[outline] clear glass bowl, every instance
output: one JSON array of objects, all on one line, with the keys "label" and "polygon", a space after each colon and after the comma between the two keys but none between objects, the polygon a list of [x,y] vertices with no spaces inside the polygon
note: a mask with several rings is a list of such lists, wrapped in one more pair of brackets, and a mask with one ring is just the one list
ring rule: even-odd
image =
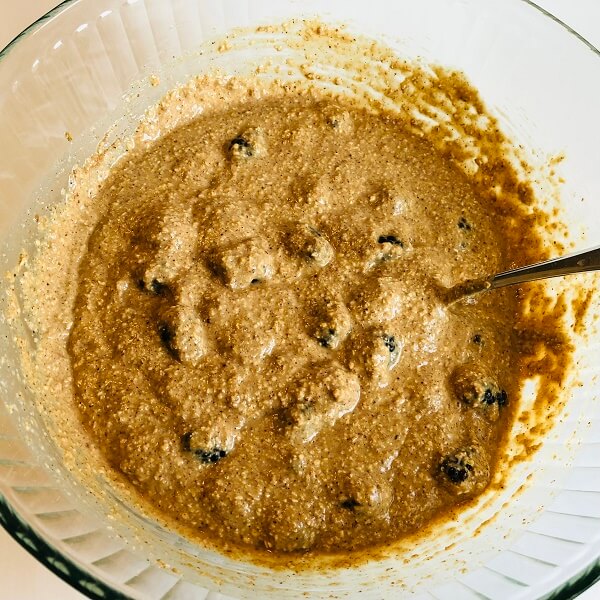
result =
[{"label": "clear glass bowl", "polygon": [[[579,36],[525,0],[369,0],[216,0],[68,0],[35,24],[0,54],[0,236],[4,271],[16,264],[21,248],[32,248],[33,214],[60,200],[72,166],[89,155],[111,124],[110,140],[130,131],[144,110],[175,84],[214,66],[236,73],[274,53],[273,47],[258,44],[253,52],[221,57],[209,43],[236,27],[278,22],[297,16],[315,16],[349,24],[352,29],[388,43],[402,56],[422,58],[464,71],[500,119],[503,126],[541,165],[549,155],[564,152],[565,158],[556,169],[565,182],[560,189],[561,211],[577,247],[599,239],[600,157],[600,54]],[[400,556],[337,572],[297,574],[238,563],[198,548],[114,501],[111,506],[96,502],[63,467],[33,407],[29,390],[22,381],[13,333],[2,318],[0,374],[0,522],[27,549],[53,571],[92,598],[123,597],[180,600],[222,596],[276,598],[310,597],[476,599],[572,598],[600,576],[600,384],[597,380],[600,333],[591,329],[577,342],[575,379],[564,395],[567,409],[534,457],[513,470],[510,489],[500,494],[459,533],[429,541],[420,550],[430,557],[404,563]],[[154,88],[147,82],[149,73],[160,75],[161,85]],[[590,324],[600,311],[595,299],[589,312]],[[487,517],[504,504],[498,515],[476,533]]]}]

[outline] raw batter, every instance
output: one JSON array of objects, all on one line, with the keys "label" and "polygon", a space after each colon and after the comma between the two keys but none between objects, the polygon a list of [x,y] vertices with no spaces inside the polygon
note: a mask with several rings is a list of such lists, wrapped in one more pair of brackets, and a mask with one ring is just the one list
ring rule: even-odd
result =
[{"label": "raw batter", "polygon": [[374,115],[341,100],[289,92],[284,97],[252,99],[208,113],[160,139],[148,149],[134,150],[115,167],[96,200],[109,206],[94,230],[81,263],[72,330],[68,341],[77,403],[84,424],[108,462],[164,514],[220,545],[248,546],[281,552],[349,550],[390,542],[416,530],[447,509],[480,493],[488,484],[520,384],[516,363],[521,347],[513,324],[519,309],[514,291],[499,291],[448,307],[438,298],[437,287],[492,273],[522,261],[519,250],[505,243],[506,235],[535,237],[531,223],[518,221],[482,196],[453,163],[388,115]]}]

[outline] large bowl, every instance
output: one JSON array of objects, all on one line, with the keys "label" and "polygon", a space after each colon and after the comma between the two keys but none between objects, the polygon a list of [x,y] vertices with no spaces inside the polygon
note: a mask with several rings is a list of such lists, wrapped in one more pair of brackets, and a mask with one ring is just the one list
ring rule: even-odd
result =
[{"label": "large bowl", "polygon": [[[564,153],[565,159],[555,167],[554,178],[564,180],[559,191],[561,214],[577,247],[600,237],[596,200],[600,197],[600,54],[580,37],[530,2],[519,0],[372,0],[368,2],[349,0],[68,0],[31,27],[0,54],[0,234],[4,270],[16,265],[21,248],[33,249],[34,214],[61,200],[71,166],[87,157],[110,125],[112,140],[131,131],[142,111],[178,82],[215,66],[234,73],[275,52],[273,47],[257,44],[254,50],[223,57],[208,43],[236,27],[284,21],[292,17],[319,15],[390,44],[402,57],[419,57],[464,71],[499,118],[503,127],[541,167],[551,154]],[[92,598],[168,598],[172,600],[219,597],[217,591],[237,597],[279,598],[310,597],[477,599],[572,598],[600,577],[600,384],[596,379],[600,336],[595,330],[577,339],[575,378],[562,397],[567,407],[535,456],[514,469],[508,486],[450,537],[430,540],[409,560],[405,554],[354,568],[325,573],[275,571],[222,557],[192,544],[114,500],[111,505],[96,501],[64,467],[34,408],[30,392],[22,379],[13,332],[3,320],[0,324],[2,351],[0,376],[0,522],[30,552],[60,576]],[[161,86],[148,85],[148,74],[160,74]],[[596,300],[589,309],[590,324],[599,312]],[[578,285],[590,285],[590,279],[579,279]],[[548,189],[540,180],[538,193]]]}]

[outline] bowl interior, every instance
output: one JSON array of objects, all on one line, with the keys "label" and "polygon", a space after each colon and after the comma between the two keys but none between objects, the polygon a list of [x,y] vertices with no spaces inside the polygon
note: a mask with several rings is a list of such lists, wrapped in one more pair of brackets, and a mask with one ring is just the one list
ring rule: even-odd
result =
[{"label": "bowl interior", "polygon": [[[523,148],[538,173],[537,194],[547,208],[559,210],[574,248],[590,247],[600,236],[600,221],[594,218],[600,182],[600,130],[596,113],[600,87],[600,55],[526,1],[448,0],[347,2],[223,0],[210,5],[192,0],[78,0],[64,5],[7,50],[0,60],[0,192],[0,221],[4,271],[14,268],[23,250],[34,254],[35,214],[43,215],[63,198],[72,166],[83,162],[101,142],[105,148],[131,134],[145,109],[188,77],[217,68],[229,74],[244,74],[268,60],[281,66],[290,55],[318,61],[311,48],[278,50],[271,36],[247,32],[231,52],[220,53],[211,42],[234,29],[318,15],[321,19],[348,24],[350,30],[389,44],[399,56],[442,64],[464,72],[499,119],[504,130]],[[32,402],[31,394],[21,375],[18,344],[8,323],[2,318],[3,357],[0,363],[0,490],[17,521],[26,525],[31,544],[48,543],[68,580],[87,582],[79,587],[100,598],[105,586],[133,597],[204,598],[208,588],[240,597],[293,597],[308,589],[316,597],[391,597],[414,594],[429,598],[543,598],[597,565],[600,554],[600,406],[596,378],[599,334],[592,326],[600,308],[594,298],[588,311],[588,330],[575,338],[577,370],[564,394],[567,409],[533,458],[515,468],[506,490],[465,516],[462,531],[443,532],[419,545],[408,569],[401,555],[359,568],[326,573],[277,572],[232,560],[201,549],[130,510],[106,488],[101,502],[67,471]],[[36,339],[22,322],[24,339],[34,348]],[[578,286],[594,286],[592,276],[577,276]],[[158,74],[161,85],[151,86],[148,75]],[[3,295],[3,313],[9,308]],[[552,157],[565,156],[554,165]],[[550,285],[561,292],[560,282]]]}]

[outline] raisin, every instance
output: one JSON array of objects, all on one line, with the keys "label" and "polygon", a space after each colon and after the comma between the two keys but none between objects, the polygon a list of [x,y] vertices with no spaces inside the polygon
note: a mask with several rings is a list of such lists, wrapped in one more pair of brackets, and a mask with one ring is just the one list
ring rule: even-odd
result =
[{"label": "raisin", "polygon": [[254,156],[254,146],[252,143],[242,136],[237,136],[231,140],[228,148],[231,154],[240,157],[244,157],[248,158]]},{"label": "raisin", "polygon": [[395,338],[393,335],[385,334],[384,333],[383,338],[384,344],[392,354],[396,352],[397,350],[397,346]]},{"label": "raisin", "polygon": [[181,441],[183,450],[187,452],[191,451],[190,443],[191,441],[192,434],[191,432],[187,432],[181,436]]},{"label": "raisin", "polygon": [[482,344],[482,336],[479,334],[475,334],[472,339],[473,343],[480,345]]},{"label": "raisin", "polygon": [[209,450],[194,448],[191,447],[192,432],[187,432],[181,436],[182,449],[186,452],[192,452],[201,462],[206,464],[211,463],[215,463],[227,456],[227,452],[224,450],[216,447]]},{"label": "raisin", "polygon": [[499,406],[503,406],[507,404],[508,402],[508,396],[506,391],[501,389],[499,397],[497,395],[496,402],[497,402]]},{"label": "raisin", "polygon": [[338,346],[339,340],[339,333],[334,329],[330,328],[325,331],[321,331],[320,335],[317,339],[320,345],[326,348],[334,348]]},{"label": "raisin", "polygon": [[352,320],[349,312],[344,303],[337,299],[326,298],[321,302],[314,309],[317,321],[313,334],[320,345],[326,348],[333,349],[337,348],[342,344],[349,334],[352,328]]},{"label": "raisin", "polygon": [[497,404],[498,406],[502,406],[506,405],[508,400],[508,396],[505,390],[494,388],[486,388],[483,395],[481,399],[481,403],[488,405]]},{"label": "raisin", "polygon": [[441,482],[447,490],[454,494],[461,495],[465,495],[478,492],[485,488],[489,482],[490,474],[489,462],[485,453],[481,447],[475,445],[471,445],[445,457],[440,463],[438,468],[442,479]]},{"label": "raisin", "polygon": [[256,128],[250,128],[241,132],[232,139],[228,144],[227,151],[230,157],[234,160],[244,161],[250,158],[259,158],[267,154],[267,139],[265,133],[261,127]]},{"label": "raisin", "polygon": [[466,364],[456,368],[452,374],[451,380],[456,396],[466,404],[470,406],[484,405],[489,406],[496,404],[501,407],[507,404],[508,398],[506,391],[500,388],[487,373],[485,373],[472,364]]},{"label": "raisin", "polygon": [[352,512],[357,519],[370,521],[374,520],[381,521],[386,521],[389,516],[389,511],[393,501],[393,489],[386,477],[381,473],[376,470],[361,473],[360,477],[354,477],[350,474],[338,473],[338,479],[340,488],[339,507]]},{"label": "raisin", "polygon": [[506,391],[503,390],[493,391],[489,388],[486,388],[481,400],[482,404],[491,405],[495,403],[499,406],[503,406],[507,404],[508,398]]},{"label": "raisin", "polygon": [[379,244],[383,244],[387,243],[398,246],[403,247],[404,243],[394,235],[380,235],[377,240]]},{"label": "raisin", "polygon": [[179,360],[179,352],[175,345],[175,332],[168,323],[164,322],[160,322],[158,326],[158,332],[160,340],[167,351],[171,356],[177,360]]},{"label": "raisin", "polygon": [[153,279],[150,284],[150,290],[156,295],[163,295],[167,289],[167,285],[158,281],[157,279]]},{"label": "raisin", "polygon": [[441,464],[441,470],[453,484],[459,484],[467,480],[470,475],[474,470],[474,464],[469,459],[469,454],[468,450],[459,452],[454,455],[449,456],[444,459]]},{"label": "raisin", "polygon": [[332,107],[325,110],[324,113],[325,121],[328,126],[338,134],[348,134],[352,132],[354,128],[353,120],[349,112],[337,107]]},{"label": "raisin", "polygon": [[402,340],[387,332],[376,329],[368,329],[357,332],[352,336],[348,345],[349,353],[347,357],[349,368],[359,376],[365,385],[375,385],[379,387],[386,387],[389,383],[391,371],[395,368],[399,361],[403,345]]},{"label": "raisin", "polygon": [[377,245],[370,246],[366,249],[365,258],[365,266],[367,270],[379,267],[386,263],[401,259],[406,256],[406,253],[412,249],[410,242],[403,240],[396,235],[389,234],[385,235],[380,235],[377,239]]},{"label": "raisin", "polygon": [[361,506],[361,505],[356,499],[352,498],[348,498],[343,500],[340,504],[341,507],[345,509],[354,511],[356,508]]},{"label": "raisin", "polygon": [[172,356],[181,363],[196,366],[205,355],[207,350],[207,345],[205,329],[201,318],[197,313],[194,306],[183,305],[165,306],[160,307],[157,317],[159,337],[163,345]]},{"label": "raisin", "polygon": [[163,296],[168,292],[169,286],[155,278],[152,279],[148,285],[143,278],[138,278],[137,283],[139,289],[150,293],[157,296]]},{"label": "raisin", "polygon": [[384,333],[382,337],[384,345],[390,353],[388,368],[391,369],[395,367],[400,357],[401,348],[399,344],[394,335]]},{"label": "raisin", "polygon": [[449,459],[443,463],[442,468],[452,483],[457,484],[461,483],[466,480],[469,474],[469,470],[471,470],[468,465],[452,464]]},{"label": "raisin", "polygon": [[215,463],[227,456],[227,452],[224,449],[214,448],[210,450],[205,450],[197,449],[193,450],[194,455],[203,463]]},{"label": "raisin", "polygon": [[466,231],[470,231],[472,228],[471,224],[470,224],[464,216],[461,216],[459,219],[457,224],[459,229],[465,230]]}]

